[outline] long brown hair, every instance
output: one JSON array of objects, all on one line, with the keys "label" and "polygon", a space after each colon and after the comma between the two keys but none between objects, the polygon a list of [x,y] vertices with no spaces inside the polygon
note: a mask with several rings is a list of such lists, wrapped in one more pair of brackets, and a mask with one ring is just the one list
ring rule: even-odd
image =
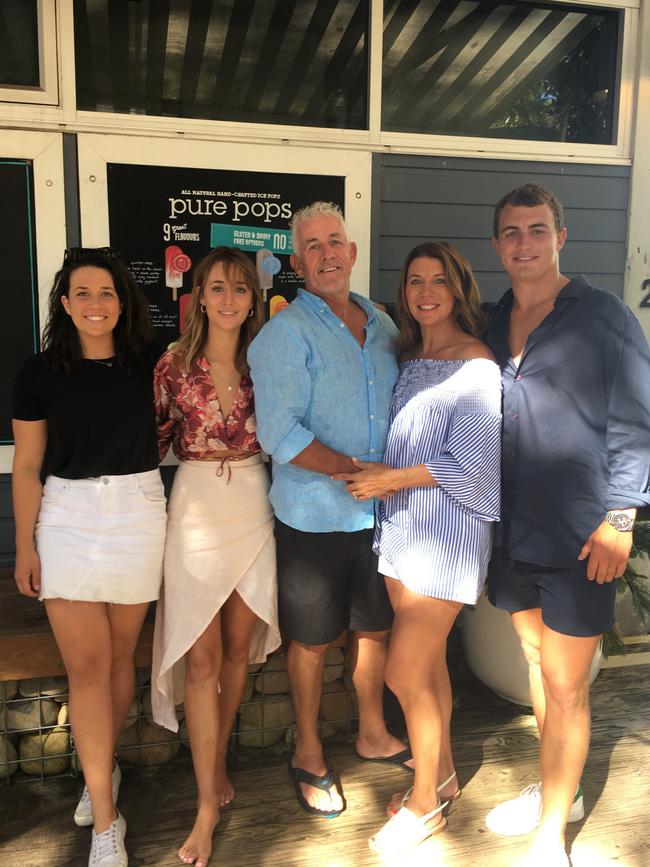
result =
[{"label": "long brown hair", "polygon": [[455,313],[457,326],[467,334],[479,338],[484,326],[485,317],[482,311],[479,290],[469,262],[463,256],[453,245],[442,241],[422,243],[411,250],[407,256],[401,273],[396,306],[397,319],[400,330],[402,352],[407,353],[422,343],[422,335],[420,326],[409,310],[406,295],[406,287],[409,268],[412,262],[418,258],[436,259],[441,262],[448,285],[455,299]]},{"label": "long brown hair", "polygon": [[113,332],[115,353],[118,365],[129,373],[137,369],[145,351],[153,338],[153,334],[148,307],[145,297],[130,271],[124,265],[117,252],[108,248],[74,248],[67,251],[62,268],[57,272],[49,297],[48,317],[43,332],[42,346],[46,358],[52,367],[69,373],[78,368],[83,357],[78,332],[62,303],[62,296],[69,297],[71,275],[79,268],[92,267],[104,270],[111,276],[122,309]]},{"label": "long brown hair", "polygon": [[191,297],[186,309],[185,328],[180,338],[173,346],[173,352],[181,357],[184,370],[188,371],[205,346],[208,332],[208,317],[201,309],[201,295],[210,270],[217,263],[222,263],[229,277],[234,269],[243,272],[246,285],[251,289],[253,314],[245,319],[241,327],[235,360],[235,367],[241,375],[249,375],[249,369],[246,358],[248,346],[264,324],[264,309],[257,271],[248,256],[239,249],[222,246],[215,248],[199,262],[194,270]]}]

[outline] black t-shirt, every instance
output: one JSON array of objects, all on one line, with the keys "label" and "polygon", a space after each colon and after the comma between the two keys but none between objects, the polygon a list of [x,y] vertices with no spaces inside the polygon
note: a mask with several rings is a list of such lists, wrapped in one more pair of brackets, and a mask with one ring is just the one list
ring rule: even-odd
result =
[{"label": "black t-shirt", "polygon": [[150,471],[159,465],[153,397],[153,369],[159,353],[151,346],[137,372],[130,374],[121,369],[115,360],[110,364],[84,359],[79,368],[70,374],[52,368],[42,352],[30,357],[18,372],[15,383],[12,413],[14,419],[31,421],[46,419],[48,428],[47,446],[41,473],[42,480],[51,474],[62,478],[75,479]]}]

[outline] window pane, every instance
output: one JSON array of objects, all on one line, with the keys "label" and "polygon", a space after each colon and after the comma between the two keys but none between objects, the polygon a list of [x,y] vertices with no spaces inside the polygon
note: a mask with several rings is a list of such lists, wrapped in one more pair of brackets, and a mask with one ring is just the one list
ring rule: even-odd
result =
[{"label": "window pane", "polygon": [[40,85],[39,65],[37,0],[0,0],[0,87],[36,87]]},{"label": "window pane", "polygon": [[616,140],[615,119],[619,13],[582,6],[555,5],[518,1],[483,0],[384,0],[384,43],[382,124],[384,130],[504,138],[610,144]]},{"label": "window pane", "polygon": [[367,125],[367,84],[368,0],[204,0],[176,0],[165,2],[112,2],[108,0],[74,0],[78,108],[86,110],[139,113],[149,115],[364,129]]}]

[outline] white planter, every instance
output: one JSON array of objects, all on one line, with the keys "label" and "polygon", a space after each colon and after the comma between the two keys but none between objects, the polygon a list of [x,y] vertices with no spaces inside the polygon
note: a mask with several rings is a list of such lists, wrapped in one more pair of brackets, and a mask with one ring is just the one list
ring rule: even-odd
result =
[{"label": "white planter", "polygon": [[[474,610],[467,608],[463,611],[461,633],[465,655],[468,665],[477,678],[501,697],[516,704],[530,707],[531,703],[528,676],[528,667],[520,643],[509,616],[506,612],[497,609],[489,603],[487,596],[481,595]],[[602,656],[599,648],[594,657],[591,672],[591,683],[596,678],[601,666]]]}]

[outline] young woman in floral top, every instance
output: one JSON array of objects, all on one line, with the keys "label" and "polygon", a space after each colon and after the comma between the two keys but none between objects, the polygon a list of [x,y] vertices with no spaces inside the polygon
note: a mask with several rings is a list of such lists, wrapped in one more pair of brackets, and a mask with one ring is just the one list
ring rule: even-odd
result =
[{"label": "young woman in floral top", "polygon": [[156,617],[152,679],[153,720],[175,731],[179,727],[173,706],[183,700],[198,790],[198,812],[192,832],[179,851],[179,860],[205,867],[211,854],[213,833],[221,808],[235,797],[225,765],[228,740],[245,683],[248,662],[260,662],[281,643],[277,622],[276,568],[272,513],[267,497],[268,481],[256,436],[253,396],[246,361],[246,349],[263,324],[263,308],[256,270],[245,254],[235,249],[218,247],[197,265],[184,335],[157,363],[154,379],[160,455],[163,459],[170,445],[180,462],[170,498],[163,587]]}]

